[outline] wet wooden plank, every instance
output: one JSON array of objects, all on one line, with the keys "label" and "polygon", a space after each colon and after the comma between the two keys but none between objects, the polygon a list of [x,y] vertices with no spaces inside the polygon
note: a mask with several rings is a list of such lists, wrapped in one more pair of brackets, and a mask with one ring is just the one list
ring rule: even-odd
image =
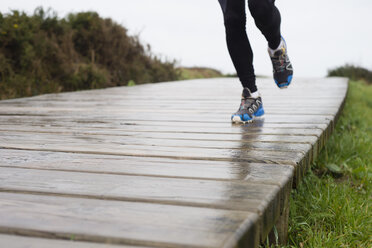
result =
[{"label": "wet wooden plank", "polygon": [[[128,97],[123,89],[118,89],[121,95],[112,95],[110,94],[102,96],[101,94],[92,95],[88,97],[84,96],[83,92],[79,92],[82,97],[72,98],[58,98],[61,96],[52,96],[46,99],[39,99],[36,97],[30,98],[26,100],[18,100],[18,99],[2,101],[2,106],[7,107],[15,107],[23,105],[29,107],[34,105],[36,106],[49,107],[49,103],[61,104],[57,106],[70,108],[73,104],[79,104],[75,107],[83,107],[89,104],[95,105],[105,109],[114,104],[113,108],[123,107],[132,105],[133,107],[148,106],[154,103],[154,106],[173,107],[168,104],[182,105],[182,109],[199,106],[207,106],[211,107],[215,106],[228,107],[226,106],[232,107],[239,103],[239,99],[241,91],[235,90],[235,94],[228,94],[212,98],[209,96],[201,96],[197,99],[177,97],[169,98],[153,98],[139,99],[138,97],[132,98]],[[337,97],[333,97],[333,93],[319,97],[314,96],[308,97],[302,97],[302,93],[298,91],[297,95],[292,95],[273,96],[262,94],[264,98],[264,105],[268,105],[268,108],[280,107],[289,103],[298,102],[302,104],[297,106],[300,108],[310,108],[313,103],[315,108],[320,108],[322,103],[328,102],[330,104],[325,106],[326,109],[330,107],[337,107],[336,104],[343,100]],[[24,104],[27,100],[31,104],[29,105]],[[312,92],[316,94],[322,94],[319,92]],[[293,108],[294,106],[289,105],[288,108]],[[71,105],[66,104],[71,101]],[[278,105],[273,105],[274,102]]]},{"label": "wet wooden plank", "polygon": [[[181,190],[183,188],[193,189],[187,185],[181,187],[167,184],[176,177],[186,178],[188,174],[190,179],[195,179],[224,180],[223,184],[230,185],[232,180],[244,180],[250,184],[248,191],[238,198],[247,198],[246,201],[237,204],[234,200],[228,199],[227,202],[237,206],[243,205],[245,210],[258,212],[260,216],[260,230],[263,240],[282,211],[289,196],[294,168],[288,165],[270,164],[257,164],[238,162],[231,163],[212,161],[207,162],[201,161],[181,161],[160,159],[155,163],[156,159],[152,158],[147,160],[142,158],[88,155],[68,154],[71,158],[67,160],[65,154],[57,156],[53,153],[44,153],[40,154],[33,152],[27,156],[18,156],[26,151],[14,151],[10,154],[6,151],[1,154],[9,163],[2,163],[0,166],[52,170],[99,173],[122,175],[136,175],[140,177],[119,177],[119,181],[129,178],[133,179],[125,188],[133,187],[142,191],[150,190],[152,196],[154,193],[150,185],[156,185],[160,184],[157,178],[148,177],[144,180],[155,180],[147,186],[134,185],[141,182],[137,178],[144,178],[138,174],[152,176],[165,177],[160,179],[165,184],[164,192],[178,195],[169,197],[168,200],[177,197],[181,201],[165,201],[166,196],[162,194],[160,203],[204,206],[224,208],[230,208],[219,200],[221,205],[199,203],[195,200],[187,200],[186,191]],[[41,193],[79,195],[79,197],[87,197],[133,201],[149,201],[148,197],[137,198],[110,195],[105,195],[94,189],[85,188],[84,195],[75,191],[65,190],[62,186],[62,191],[55,182],[62,182],[66,176],[70,181],[69,173],[58,174],[64,176],[57,178],[49,175],[47,171],[39,172],[32,170],[14,171],[14,176],[4,172],[3,176],[9,179],[4,181],[4,185],[13,185],[20,184],[19,188],[0,186],[1,190],[21,192],[25,190]],[[268,190],[279,190],[276,196],[268,199],[256,200],[257,188],[262,191],[256,184],[261,184]],[[79,174],[84,176],[103,191],[110,191],[103,187],[95,180],[97,176],[104,181],[114,181],[94,174]],[[87,187],[85,180],[76,179],[75,183],[69,182],[64,182],[74,188]],[[196,189],[207,192],[205,182],[203,181],[203,186]],[[195,180],[188,180],[189,183],[199,183]],[[47,191],[43,191],[43,188],[48,188],[46,184],[51,185]],[[218,194],[214,183],[213,190]],[[266,191],[260,198],[268,195]],[[132,162],[133,166],[128,166],[128,162]],[[268,187],[264,185],[275,185],[275,187]],[[44,185],[39,189],[41,181]],[[40,179],[44,173],[46,177]],[[29,187],[22,187],[25,183]],[[181,189],[174,192],[174,188]],[[165,163],[169,164],[162,168]],[[199,167],[205,166],[204,170]],[[184,176],[183,172],[189,173]],[[82,184],[77,187],[76,183]],[[195,172],[190,174],[190,170]],[[115,183],[115,188],[119,186]],[[7,180],[16,180],[11,182]],[[154,201],[158,201],[158,197]]]},{"label": "wet wooden plank", "polygon": [[[145,103],[141,102],[136,103],[118,102],[112,103],[113,106],[104,105],[93,102],[48,102],[47,104],[43,102],[27,102],[22,102],[3,104],[2,108],[3,113],[21,113],[41,111],[46,112],[67,112],[65,111],[74,112],[78,111],[83,112],[90,112],[94,108],[100,108],[103,112],[120,113],[160,113],[175,114],[180,113],[185,114],[210,113],[212,109],[216,109],[212,112],[216,115],[219,114],[228,115],[235,111],[239,102],[219,103],[208,103],[191,105],[185,102],[175,104],[173,103],[167,104],[152,102]],[[337,106],[323,106],[319,105],[305,106],[291,105],[284,107],[285,102],[277,105],[271,104],[264,105],[265,111],[268,114],[284,114],[292,115],[296,114],[319,115],[333,115],[337,110]]]},{"label": "wet wooden plank", "polygon": [[[148,138],[158,137],[165,138],[164,134],[170,136],[174,139],[182,135],[180,138],[185,139],[208,139],[208,136],[214,139],[219,137],[223,140],[229,140],[228,136],[219,136],[215,134],[233,135],[237,138],[242,137],[242,142],[250,141],[252,142],[274,140],[272,137],[261,137],[264,135],[280,135],[282,142],[306,143],[315,144],[307,138],[287,137],[292,135],[303,136],[319,136],[318,145],[321,146],[325,142],[326,134],[324,130],[328,127],[325,125],[306,126],[302,125],[298,126],[294,125],[285,129],[283,125],[272,125],[268,127],[262,127],[257,124],[234,125],[217,127],[197,127],[184,125],[152,125],[152,123],[119,123],[115,125],[106,125],[106,123],[98,123],[94,124],[87,122],[56,122],[50,121],[35,123],[18,120],[13,122],[19,125],[9,125],[10,122],[0,123],[0,132],[5,133],[8,131],[24,131],[44,133],[65,133],[72,132],[84,135],[102,135],[135,136],[137,137],[144,136]],[[261,140],[257,140],[258,136]]]},{"label": "wet wooden plank", "polygon": [[239,124],[232,124],[229,122],[213,123],[213,127],[210,123],[198,122],[177,122],[177,126],[173,123],[162,121],[153,122],[137,120],[135,121],[122,121],[119,119],[105,118],[107,119],[80,118],[68,118],[61,116],[56,117],[40,116],[20,116],[17,115],[13,116],[0,116],[0,125],[7,125],[11,124],[14,125],[29,126],[38,125],[46,127],[56,127],[61,126],[72,127],[76,126],[90,128],[98,128],[115,129],[129,126],[129,127],[134,129],[144,127],[155,130],[158,128],[164,129],[165,128],[171,131],[176,131],[199,132],[207,133],[210,132],[221,132],[222,129],[224,132],[235,133],[248,132],[253,129],[254,130],[265,128],[286,129],[284,130],[293,129],[320,129],[325,130],[328,125],[326,124],[312,123],[284,123],[266,122],[263,120],[257,120],[253,123]]},{"label": "wet wooden plank", "polygon": [[[203,101],[233,100],[230,96],[235,96],[239,97],[241,93],[241,84],[236,80],[228,80],[216,84],[216,79],[202,80],[177,82],[177,85],[168,84],[139,85],[130,89],[117,87],[98,90],[84,91],[79,91],[79,96],[73,93],[51,94],[33,97],[31,101],[46,101],[50,100],[65,101],[90,101],[99,102],[108,99],[112,102],[121,100],[124,98],[131,101],[174,100],[181,100],[199,99]],[[268,97],[267,100],[274,99],[290,100],[288,96],[298,99],[309,98],[314,99],[343,97],[342,94],[348,86],[344,83],[345,79],[337,79],[339,82],[334,85],[331,84],[329,79],[323,79],[323,82],[318,83],[309,83],[309,85],[299,80],[284,91],[280,91],[275,84],[265,88],[265,80],[261,79],[257,81],[259,90],[264,97]],[[13,101],[16,102],[22,101],[21,98],[16,100],[8,100],[7,102]],[[214,87],[208,88],[209,83],[215,84]],[[138,98],[139,95],[145,97]],[[97,95],[99,99],[95,98]]]},{"label": "wet wooden plank", "polygon": [[6,168],[0,168],[0,191],[23,193],[36,193],[74,197],[137,202],[200,207],[254,212],[260,216],[259,226],[263,235],[267,235],[270,226],[274,225],[276,219],[278,219],[283,205],[284,192],[276,185],[262,184],[257,181],[220,181],[196,179],[183,179],[118,175],[109,175],[75,172],[54,171]]},{"label": "wet wooden plank", "polygon": [[[31,112],[31,115],[52,116],[57,116],[82,117],[86,116],[103,119],[116,117],[122,120],[131,120],[154,121],[168,121],[172,122],[181,121],[206,122],[210,123],[221,122],[225,122],[230,120],[231,113],[233,110],[217,116],[215,112],[207,111],[201,111],[193,113],[183,113],[179,112],[173,113],[155,113],[152,111],[140,113],[136,112],[125,112],[120,109],[112,109],[98,113],[97,110],[86,111],[85,109],[79,109],[75,108],[67,109],[50,108],[45,110],[41,108],[9,108],[5,107],[0,109],[0,115],[29,115]],[[271,122],[288,123],[322,123],[327,124],[333,119],[333,115],[321,115],[299,114],[295,115],[285,114],[269,114],[271,113],[265,115],[265,121]]]},{"label": "wet wooden plank", "polygon": [[[123,116],[123,113],[128,113],[135,114],[140,113],[145,115],[148,114],[165,114],[174,116],[180,114],[185,115],[185,114],[197,116],[202,116],[209,117],[211,113],[210,109],[214,108],[218,108],[218,110],[212,112],[216,115],[221,115],[226,117],[230,117],[232,113],[235,113],[239,105],[235,105],[225,110],[217,106],[212,107],[206,107],[205,109],[201,109],[200,106],[196,106],[192,109],[188,110],[177,109],[177,106],[174,106],[174,109],[167,109],[162,107],[156,108],[148,112],[150,108],[154,108],[154,106],[134,109],[129,107],[126,109],[122,108],[115,111],[111,109],[106,110],[101,108],[101,112],[111,113],[110,116],[117,115]],[[277,116],[275,115],[288,116],[300,115],[321,116],[331,116],[332,114],[337,112],[337,110],[329,109],[322,109],[312,108],[311,110],[297,109],[289,109],[284,106],[279,109],[271,109],[265,108],[266,115],[270,115]],[[46,115],[55,116],[55,112],[48,112],[40,111],[41,107],[36,107],[37,110],[30,110],[27,112],[23,110],[26,110],[22,107],[22,111],[18,111],[17,109],[5,112],[0,112],[0,117],[5,116],[11,115],[12,116],[16,115],[23,116],[33,116],[28,113],[33,113],[41,115]],[[86,109],[80,109],[72,108],[71,111],[82,112],[86,112]],[[55,110],[59,113],[63,112],[67,114],[69,110],[65,109],[58,111],[56,108]],[[72,117],[76,118],[76,115],[68,114]],[[86,118],[90,116],[85,115]]]},{"label": "wet wooden plank", "polygon": [[[149,107],[154,107],[150,110],[162,112],[162,110],[172,111],[173,110],[188,111],[209,110],[214,107],[218,107],[217,111],[230,111],[239,104],[239,100],[233,99],[221,101],[216,99],[215,101],[208,101],[192,102],[185,100],[180,100],[174,101],[163,99],[158,101],[143,99],[137,101],[133,100],[127,101],[123,99],[109,99],[107,96],[107,99],[92,99],[83,101],[76,99],[54,99],[34,99],[30,98],[24,99],[15,99],[14,101],[2,102],[1,106],[8,108],[15,108],[15,109],[24,107],[50,109],[54,108],[69,109],[73,108],[89,110],[93,107],[109,110],[112,109],[122,109],[123,111],[140,110],[149,111]],[[325,99],[332,99],[330,103],[339,102],[338,97],[334,98],[330,95],[327,95],[322,98],[306,97],[301,97],[302,100],[306,99],[306,105],[299,105],[295,106],[291,105],[287,106],[287,109],[291,110],[300,110],[306,113],[312,112],[313,109],[320,111],[328,110],[332,115],[337,107],[332,105],[321,106],[317,104],[311,107],[307,104],[315,99],[319,99],[323,102]],[[271,97],[265,101],[265,110],[274,111],[282,110],[282,105],[289,102],[280,102],[278,98],[269,96]],[[299,97],[290,96],[292,100],[297,99]],[[278,101],[278,105],[271,104]]]},{"label": "wet wooden plank", "polygon": [[[178,153],[180,151],[171,147],[190,147],[185,151],[190,151],[197,148],[205,148],[209,149],[213,148],[240,149],[266,150],[287,152],[285,151],[300,151],[306,153],[309,151],[309,144],[315,147],[320,145],[324,140],[321,129],[313,129],[313,131],[300,135],[301,130],[293,131],[289,131],[281,129],[260,129],[242,134],[236,133],[215,133],[171,132],[157,132],[149,130],[149,132],[141,132],[137,131],[127,132],[123,130],[90,129],[92,128],[79,129],[69,128],[67,132],[60,128],[43,127],[32,129],[35,127],[12,128],[16,130],[22,129],[26,132],[14,132],[9,125],[8,130],[0,128],[0,144],[2,147],[15,148],[12,144],[17,144],[17,140],[20,140],[24,148],[27,143],[33,144],[32,141],[36,144],[42,143],[44,147],[47,142],[51,148],[53,143],[60,144],[59,140],[63,137],[73,146],[79,146],[80,143],[85,147],[92,146],[94,143],[99,145],[106,144],[106,150],[121,150],[125,148],[125,151],[147,149],[151,153],[158,151]],[[321,136],[318,140],[315,136]],[[216,140],[220,141],[217,144]],[[58,132],[51,131],[58,130]],[[151,146],[151,148],[145,147]],[[161,147],[167,147],[166,149]]]},{"label": "wet wooden plank", "polygon": [[182,179],[138,176],[99,174],[86,173],[78,172],[74,173],[61,171],[50,171],[0,167],[0,190],[6,191],[27,192],[34,192],[84,197],[88,198],[143,202],[150,202],[174,205],[182,205],[233,210],[249,211],[257,213],[261,213],[265,210],[267,203],[275,201],[278,187],[274,185],[267,185],[251,183],[246,181],[218,181],[197,179],[193,180],[189,179]]},{"label": "wet wooden plank", "polygon": [[207,149],[203,149],[203,153],[200,153],[200,149],[186,148],[180,149],[175,151],[170,148],[162,151],[158,149],[154,151],[150,149],[126,150],[121,150],[119,149],[115,150],[104,148],[101,149],[97,146],[81,147],[80,145],[72,146],[67,148],[57,144],[50,144],[35,146],[36,145],[19,144],[7,145],[7,149],[20,149],[34,151],[65,152],[92,154],[113,155],[125,156],[148,157],[170,158],[179,159],[185,159],[217,161],[240,161],[255,162],[278,163],[284,163],[291,164],[295,166],[301,162],[304,153],[296,152],[273,151],[267,150],[268,151],[256,150],[237,150]]},{"label": "wet wooden plank", "polygon": [[158,247],[235,247],[238,243],[250,248],[258,245],[257,215],[250,212],[179,206],[164,205],[145,203],[87,199],[23,194],[0,193],[0,232],[11,233],[17,233],[21,235],[30,235],[38,237],[44,237],[68,239],[73,236],[75,241],[87,241],[103,243],[135,245]]},{"label": "wet wooden plank", "polygon": [[[7,248],[67,248],[65,247],[74,248],[118,248],[118,246],[116,245],[102,244],[89,242],[85,242],[73,241],[73,236],[71,236],[70,240],[59,240],[44,238],[40,238],[28,237],[17,235],[8,235],[0,234],[0,247]],[[122,245],[119,247],[128,248],[146,248],[142,246],[141,247],[137,246]]]},{"label": "wet wooden plank", "polygon": [[[248,134],[255,133],[266,130],[279,130],[275,133],[282,134],[299,134],[301,131],[297,129],[311,129],[307,134],[315,134],[317,135],[322,132],[320,139],[318,141],[320,147],[329,136],[333,126],[325,124],[303,123],[269,123],[262,120],[258,120],[253,123],[234,125],[227,122],[215,123],[191,122],[177,122],[176,125],[171,122],[155,122],[132,120],[134,121],[124,121],[108,119],[78,119],[80,118],[69,119],[58,117],[58,118],[22,116],[8,117],[0,116],[0,129],[3,120],[3,126],[9,123],[20,126],[30,126],[30,127],[39,125],[46,128],[56,127],[68,127],[68,129],[78,126],[83,129],[89,130],[91,128],[95,128],[109,130],[115,130],[120,129],[145,132],[150,131],[154,132],[168,130],[168,132],[191,133],[211,133]],[[284,138],[286,137],[281,136],[283,142],[293,142],[297,144],[299,142],[289,141]],[[259,140],[264,142],[271,139],[267,136],[265,140]],[[254,139],[249,139],[256,143],[258,141]],[[265,132],[260,133],[265,134]]]},{"label": "wet wooden plank", "polygon": [[[314,146],[305,146],[303,150],[293,149],[296,145],[283,145],[279,136],[271,137],[269,143],[260,147],[257,143],[254,145],[260,149],[254,149],[243,142],[238,142],[233,148],[225,141],[221,139],[218,143],[223,146],[219,148],[212,148],[215,141],[182,140],[142,139],[140,141],[136,138],[131,139],[126,137],[122,139],[112,136],[108,138],[102,135],[101,139],[97,136],[92,137],[71,135],[72,136],[62,135],[40,134],[29,136],[24,136],[22,132],[18,137],[13,134],[9,136],[3,135],[0,138],[0,147],[4,148],[13,149],[66,152],[114,155],[145,157],[161,157],[183,159],[234,161],[236,160],[249,162],[264,163],[268,163],[291,164],[296,170],[296,180],[300,180],[309,168],[310,161],[313,159]],[[287,148],[288,150],[277,151],[272,143],[275,138],[278,142],[277,146]],[[128,145],[124,145],[127,143],[132,144],[137,142],[138,146]],[[61,141],[62,138],[68,145],[62,144]],[[250,140],[252,136],[244,137]],[[293,140],[297,137],[290,136]],[[317,141],[315,136],[313,142]],[[164,147],[160,146],[161,141]],[[305,137],[311,137],[313,136],[302,136]]]},{"label": "wet wooden plank", "polygon": [[[322,139],[318,139],[314,136],[278,135],[256,135],[252,134],[242,135],[227,134],[171,133],[150,133],[132,132],[127,134],[130,136],[110,135],[99,135],[95,134],[91,137],[88,133],[69,135],[64,133],[56,135],[45,133],[30,134],[21,132],[7,132],[0,136],[0,145],[4,148],[12,148],[34,150],[90,153],[135,156],[145,156],[199,159],[224,160],[245,160],[251,162],[277,163],[292,164],[296,169],[296,180],[300,180],[309,168],[309,164],[315,158],[314,153],[318,151],[319,144],[315,142],[322,142]],[[68,143],[68,146],[60,143],[61,138]],[[204,149],[200,154],[200,148]],[[312,147],[305,145],[309,143]]]},{"label": "wet wooden plank", "polygon": [[[161,105],[156,106],[155,102],[147,105],[139,106],[134,103],[127,106],[117,107],[113,108],[109,107],[91,106],[91,108],[85,107],[72,106],[61,108],[49,106],[45,107],[36,106],[32,108],[28,106],[26,107],[22,106],[18,107],[2,107],[0,110],[0,116],[6,116],[7,114],[16,115],[14,114],[23,115],[27,115],[31,113],[42,115],[57,115],[60,113],[64,113],[74,117],[79,112],[84,112],[86,117],[93,108],[99,108],[104,113],[110,113],[110,115],[118,115],[120,116],[139,113],[149,115],[153,114],[162,115],[170,115],[174,116],[181,115],[193,115],[197,116],[204,115],[208,117],[212,114],[216,115],[229,116],[238,109],[238,102],[233,102],[235,103],[224,104],[220,106],[217,104],[213,104],[206,106],[202,105],[183,107],[187,104],[172,104],[172,108]],[[276,108],[264,107],[266,115],[308,115],[331,116],[336,112],[337,107],[324,108],[321,105],[317,106],[309,105],[311,106],[297,107],[286,107],[286,105],[295,105],[292,103],[288,103],[286,104],[278,105]],[[334,104],[339,106],[339,103]],[[215,108],[213,112],[210,111]],[[88,105],[94,105],[93,103]]]},{"label": "wet wooden plank", "polygon": [[121,156],[71,153],[16,150],[0,149],[0,166],[5,167],[53,170],[84,172],[125,175],[152,176],[183,178],[191,178],[221,180],[246,180],[281,186],[286,183],[287,178],[293,175],[293,166],[281,164],[266,164],[250,163],[238,161],[219,161],[197,160],[188,160],[165,158]]},{"label": "wet wooden plank", "polygon": [[[308,144],[304,144],[277,142],[253,142],[249,143],[230,141],[223,142],[209,141],[177,140],[171,140],[155,139],[147,140],[145,139],[135,140],[129,144],[122,140],[112,142],[105,140],[96,139],[96,137],[90,137],[80,138],[83,136],[66,138],[65,140],[71,144],[67,146],[58,142],[58,138],[63,136],[58,136],[54,138],[41,138],[25,136],[17,137],[13,136],[3,137],[0,141],[0,147],[8,149],[42,150],[47,151],[73,152],[78,153],[118,155],[127,156],[134,156],[138,153],[145,157],[168,157],[179,158],[208,159],[209,155],[212,161],[217,159],[230,161],[235,160],[244,160],[244,154],[248,156],[250,151],[256,152],[257,156],[246,157],[252,159],[262,157],[265,152],[273,156],[282,155],[286,155],[292,158],[307,156],[313,152],[312,146]],[[199,152],[204,150],[204,154]]]},{"label": "wet wooden plank", "polygon": [[[224,108],[231,107],[235,107],[239,102],[240,92],[236,94],[225,97],[223,96],[218,96],[218,99],[214,98],[210,99],[206,96],[201,96],[197,99],[179,98],[181,97],[168,98],[138,99],[138,97],[130,99],[125,96],[125,92],[122,91],[121,97],[109,95],[103,97],[98,95],[99,99],[94,98],[94,95],[86,99],[83,94],[81,98],[73,99],[57,99],[59,98],[41,99],[36,100],[34,99],[27,100],[31,103],[27,106],[24,101],[14,101],[14,105],[10,100],[2,102],[2,106],[12,108],[16,108],[21,106],[30,107],[42,107],[47,108],[51,107],[48,103],[54,104],[56,108],[64,108],[69,109],[73,106],[80,108],[86,108],[89,103],[96,107],[108,109],[110,105],[115,105],[111,108],[115,109],[128,107],[132,105],[134,108],[154,105],[156,107],[174,108],[175,106],[180,105],[181,109],[191,109],[191,107],[196,107],[200,105],[202,107],[211,107],[216,106]],[[297,102],[301,104],[297,106],[300,110],[301,108],[310,109],[313,104],[315,108],[321,108],[322,104],[326,103],[330,104],[325,106],[325,109],[338,107],[337,106],[341,99],[337,97],[332,97],[332,95],[325,95],[322,97],[311,96],[313,97],[302,97],[299,91],[298,96],[268,96],[263,93],[264,100],[263,98],[264,107],[266,104],[268,109],[273,109],[287,105],[289,109],[293,109],[295,107],[287,104]],[[169,106],[169,104],[174,104],[173,106]],[[71,104],[66,104],[71,101]]]},{"label": "wet wooden plank", "polygon": [[99,149],[100,147],[95,145],[91,145],[84,147],[78,145],[67,147],[59,144],[47,143],[35,145],[33,144],[22,144],[21,143],[7,145],[6,149],[19,149],[33,151],[40,151],[59,152],[74,153],[93,154],[125,156],[144,157],[169,158],[178,159],[206,160],[209,161],[234,161],[257,162],[265,161],[268,163],[283,163],[290,160],[290,164],[295,165],[301,161],[303,157],[311,159],[310,151],[306,153],[301,151],[277,151],[268,149],[264,150],[256,149],[248,149],[244,150],[232,149],[210,149],[206,148],[201,150],[205,152],[204,154],[200,154],[201,148],[179,148],[169,147],[171,148],[163,147],[162,149],[158,147],[152,150],[151,147],[143,147],[127,149],[121,149],[110,146]]},{"label": "wet wooden plank", "polygon": [[244,161],[218,161],[196,160],[182,160],[166,158],[127,157],[107,155],[66,153],[14,150],[0,150],[0,155],[3,159],[0,162],[1,167],[23,168],[43,170],[51,170],[75,172],[82,172],[111,174],[122,175],[129,175],[161,177],[219,180],[243,180],[254,183],[276,185],[282,188],[286,185],[293,176],[294,172],[294,167],[290,165],[280,164],[256,163],[248,163]]},{"label": "wet wooden plank", "polygon": [[[279,143],[308,144],[312,145],[316,144],[318,140],[316,136],[290,135],[283,135],[239,134],[205,134],[191,133],[137,133],[133,132],[126,135],[101,134],[75,133],[69,133],[69,131],[62,133],[42,133],[6,131],[0,133],[0,143],[5,146],[25,140],[25,144],[34,142],[36,144],[44,142],[57,143],[62,146],[65,145],[60,142],[61,138],[68,140],[72,145],[77,144],[104,144],[110,146],[110,144],[116,145],[117,149],[121,145],[147,145],[156,146],[179,147],[194,147],[217,148],[244,148],[246,143]],[[225,144],[218,144],[216,140]]]},{"label": "wet wooden plank", "polygon": [[284,129],[272,128],[268,127],[254,128],[232,126],[229,128],[217,128],[213,127],[209,128],[182,127],[178,126],[158,126],[122,125],[118,127],[114,127],[109,129],[97,127],[82,127],[79,125],[70,125],[63,123],[53,123],[53,126],[46,126],[39,123],[32,123],[28,124],[20,122],[18,126],[8,122],[0,125],[0,132],[15,131],[21,131],[39,133],[66,133],[70,132],[84,134],[88,134],[119,135],[124,136],[133,135],[138,136],[143,133],[160,133],[158,134],[171,133],[176,135],[179,133],[189,133],[192,139],[192,135],[201,135],[200,139],[204,139],[203,134],[225,134],[234,135],[238,134],[240,137],[244,132],[244,135],[249,134],[272,135],[286,135],[321,136],[323,131],[322,129],[316,128],[311,129],[305,128],[289,129],[291,128]]},{"label": "wet wooden plank", "polygon": [[[96,95],[100,95],[100,98],[106,94],[111,100],[116,97],[119,98],[124,95],[127,98],[131,98],[138,99],[138,93],[140,93],[147,96],[146,99],[165,97],[178,99],[183,98],[203,97],[203,99],[215,99],[215,95],[221,96],[221,98],[227,97],[233,94],[239,94],[240,84],[237,79],[211,79],[207,80],[179,81],[176,86],[171,83],[148,85],[132,87],[131,89],[121,90],[119,88],[105,89],[107,90],[83,91],[80,93],[82,97]],[[302,79],[297,79],[295,83],[285,91],[280,91],[274,84],[272,79],[264,79],[260,78],[257,83],[261,91],[271,97],[277,97],[291,95],[295,95],[299,96],[299,94],[314,97],[319,94],[333,95],[333,91],[339,89],[343,89],[347,86],[343,83],[344,79],[322,78],[314,80]],[[55,94],[47,95],[49,96],[38,97],[39,99],[52,98],[82,99],[70,93],[60,95],[56,96]],[[210,90],[195,90],[195,87],[200,87]],[[182,86],[182,94],[173,94],[175,93],[179,93]],[[211,94],[211,89],[213,89],[213,94]],[[157,90],[156,94],[153,93]]]}]

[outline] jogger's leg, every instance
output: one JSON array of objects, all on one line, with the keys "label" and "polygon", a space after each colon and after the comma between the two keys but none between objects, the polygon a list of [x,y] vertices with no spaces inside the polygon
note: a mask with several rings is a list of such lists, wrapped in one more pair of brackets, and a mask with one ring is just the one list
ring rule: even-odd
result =
[{"label": "jogger's leg", "polygon": [[246,29],[246,23],[245,0],[219,0],[223,11],[224,17],[224,21],[226,32],[226,37],[228,49],[239,78],[244,88],[248,88],[252,93],[257,91],[255,79],[255,75],[253,65],[253,53],[247,36]]},{"label": "jogger's leg", "polygon": [[279,88],[286,88],[291,83],[293,75],[293,68],[288,56],[287,49],[284,39],[282,39],[280,30],[281,18],[279,11],[274,4],[275,0],[248,0],[248,4],[251,14],[255,21],[256,25],[267,39],[269,48],[268,50],[273,66],[273,75],[275,82]]},{"label": "jogger's leg", "polygon": [[256,25],[265,37],[268,42],[270,48],[275,49],[278,47],[281,41],[281,35],[280,31],[281,17],[279,11],[274,4],[275,0],[248,0],[248,4],[251,14],[255,21]]}]

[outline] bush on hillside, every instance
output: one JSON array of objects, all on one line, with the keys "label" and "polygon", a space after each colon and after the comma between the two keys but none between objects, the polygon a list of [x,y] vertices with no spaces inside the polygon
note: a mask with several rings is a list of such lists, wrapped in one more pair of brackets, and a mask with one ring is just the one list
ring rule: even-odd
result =
[{"label": "bush on hillside", "polygon": [[347,77],[354,81],[363,80],[370,84],[372,84],[372,71],[364,68],[352,65],[347,65],[336,68],[328,71],[328,76],[334,76]]},{"label": "bush on hillside", "polygon": [[178,70],[180,75],[179,79],[181,80],[185,80],[199,78],[211,78],[222,77],[224,76],[221,72],[217,70],[212,68],[200,67],[180,67],[176,69]]},{"label": "bush on hillside", "polygon": [[61,20],[53,11],[37,8],[31,17],[22,12],[16,11],[6,14],[0,14],[0,99],[34,95],[43,93],[68,91],[126,85],[129,81],[133,81],[137,84],[152,82],[178,80],[178,72],[175,68],[175,62],[163,61],[151,53],[149,46],[145,48],[140,42],[137,36],[130,36],[126,29],[110,19],[104,19],[94,12],[83,12],[69,15]]}]

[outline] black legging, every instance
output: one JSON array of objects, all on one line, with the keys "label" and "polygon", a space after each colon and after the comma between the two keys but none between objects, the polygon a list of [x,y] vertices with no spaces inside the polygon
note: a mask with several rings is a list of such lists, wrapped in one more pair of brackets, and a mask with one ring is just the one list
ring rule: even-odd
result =
[{"label": "black legging", "polygon": [[[226,32],[226,37],[228,49],[239,78],[243,86],[249,88],[251,92],[257,91],[255,76],[253,65],[253,53],[246,32],[246,21],[245,0],[219,0],[224,14],[224,21]],[[270,48],[277,48],[279,45],[281,40],[280,27],[281,19],[279,11],[274,4],[275,0],[248,0],[248,6],[252,16],[254,18],[256,25],[266,38]]]}]

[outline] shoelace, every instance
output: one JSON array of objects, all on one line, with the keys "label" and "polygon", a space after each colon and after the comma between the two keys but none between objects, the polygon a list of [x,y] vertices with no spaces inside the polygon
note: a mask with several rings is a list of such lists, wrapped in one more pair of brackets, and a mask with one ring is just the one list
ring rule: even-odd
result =
[{"label": "shoelace", "polygon": [[255,103],[256,99],[251,97],[246,98],[242,99],[241,104],[239,108],[239,110],[242,110],[251,108],[251,106]]},{"label": "shoelace", "polygon": [[278,72],[283,72],[285,70],[286,66],[286,57],[285,53],[282,54],[276,57],[272,57],[271,59],[272,59],[273,66],[275,71]]}]

